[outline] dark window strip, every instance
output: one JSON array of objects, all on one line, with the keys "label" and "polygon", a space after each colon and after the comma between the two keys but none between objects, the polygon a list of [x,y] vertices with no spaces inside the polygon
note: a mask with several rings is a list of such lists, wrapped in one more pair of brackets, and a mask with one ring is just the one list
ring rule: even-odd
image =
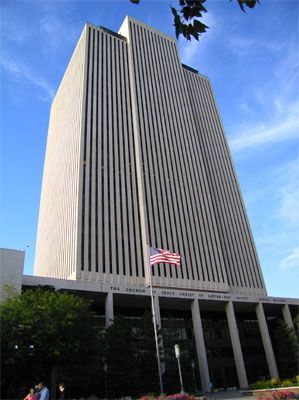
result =
[{"label": "dark window strip", "polygon": [[95,31],[93,28],[92,33],[92,52],[91,75],[91,100],[90,119],[90,139],[89,162],[89,209],[88,211],[89,215],[88,238],[88,271],[91,271],[91,257],[92,237],[92,233],[91,231],[92,225],[91,221],[92,217],[92,188],[93,184],[92,179],[92,171],[93,149],[93,117],[94,87],[94,77],[95,49],[94,43],[95,39]]},{"label": "dark window strip", "polygon": [[233,241],[233,247],[237,261],[236,267],[239,273],[242,285],[248,286],[248,277],[247,280],[241,265],[245,265],[244,253],[240,247],[240,243],[242,242],[242,237],[240,237],[238,226],[240,224],[236,221],[237,209],[232,193],[234,189],[231,184],[229,173],[226,169],[226,163],[223,156],[224,152],[223,146],[219,142],[218,132],[216,126],[215,116],[210,106],[210,99],[206,92],[206,86],[203,82],[203,97],[210,127],[212,133],[208,139],[213,147],[216,161],[219,166],[218,169],[218,173],[219,177],[217,178],[218,182],[223,182],[223,185],[217,185],[222,187],[222,197],[224,200],[224,206],[227,211],[231,227],[231,237]]},{"label": "dark window strip", "polygon": [[[214,236],[218,234],[217,224],[214,221],[214,209],[210,206],[208,197],[205,194],[203,197],[205,216],[208,222],[207,225],[207,229],[205,235],[207,236],[207,240],[214,244],[212,249],[214,257],[216,270],[214,267],[213,261],[211,261],[214,274],[214,280],[218,282],[222,281],[219,274],[218,266],[223,264],[221,261],[220,256],[222,253],[221,248],[218,247],[217,241]],[[193,143],[194,148],[197,149],[198,153],[202,154],[202,158],[203,166],[201,163],[201,170],[203,170],[204,174],[202,174],[199,182],[201,190],[203,194],[211,192],[209,186],[207,186],[208,182],[204,179],[204,175],[206,171],[205,164],[205,155],[200,145],[196,139],[200,136],[194,132]],[[189,82],[188,92],[191,97],[191,104],[194,117],[197,122],[197,130],[199,126],[198,124],[197,113],[193,110],[193,102],[195,97],[193,92],[194,84]],[[189,75],[191,74],[186,74],[186,82]],[[201,161],[197,158],[198,162]]]},{"label": "dark window strip", "polygon": [[[128,200],[130,183],[129,180],[130,180],[130,176],[129,171],[127,174],[127,165],[128,167],[130,161],[129,157],[130,156],[126,154],[126,145],[129,146],[129,140],[128,142],[129,132],[130,126],[128,116],[128,109],[127,98],[126,98],[128,91],[127,93],[127,88],[126,86],[125,95],[125,101],[126,129],[127,134],[128,135],[124,136],[124,155],[125,157],[124,162],[126,173],[125,172],[126,182],[126,207],[127,223],[128,243],[126,244],[128,249],[128,255],[129,261],[128,272],[131,277],[132,275],[132,260],[131,247],[130,228],[129,224],[130,218],[129,219],[130,212]],[[126,69],[127,71],[128,69],[128,61],[127,54],[124,55],[126,55],[124,63],[125,63]]]},{"label": "dark window strip", "polygon": [[[146,135],[145,139],[148,144],[148,149],[150,150],[149,157],[151,165],[152,172],[150,178],[153,183],[151,193],[153,189],[155,191],[152,195],[152,205],[154,208],[154,201],[156,201],[157,207],[157,215],[152,216],[152,221],[155,232],[155,240],[159,245],[159,247],[162,247],[162,243],[161,220],[161,210],[159,206],[158,196],[159,184],[159,166],[158,168],[159,162],[157,158],[157,149],[155,137],[154,132],[154,126],[150,126],[150,122],[152,122],[154,118],[154,115],[152,107],[152,102],[150,98],[150,93],[149,88],[147,83],[150,81],[149,71],[146,64],[143,62],[146,57],[146,53],[144,58],[141,54],[141,69],[142,71],[141,76],[143,77],[142,81],[144,92],[145,92],[144,107],[146,109],[147,119],[147,125],[148,135]],[[144,34],[143,29],[137,26],[138,38],[138,47],[140,50],[145,48],[144,39]],[[159,264],[158,269],[158,275],[161,276],[163,267],[164,277],[166,272],[164,264],[162,268]],[[156,225],[156,219],[158,222]]]},{"label": "dark window strip", "polygon": [[[137,80],[137,73],[139,77],[140,71],[138,73],[137,71],[139,64],[139,58],[134,43],[136,43],[136,37],[135,26],[130,23],[131,30],[132,34],[132,46],[134,46],[132,53],[133,59],[134,70],[136,79],[136,84],[137,110],[139,126],[140,140],[142,160],[142,164],[144,168],[149,165],[148,159],[147,158],[148,152],[144,150],[147,144],[144,138],[145,127],[144,126],[144,111],[142,106],[143,100],[140,88],[140,76]],[[151,218],[149,209],[150,208],[149,200],[145,192],[145,203],[146,215],[147,219],[146,223],[148,231],[148,238],[150,245],[153,245],[152,239],[152,228],[150,222]],[[147,175],[145,170],[144,176],[144,187],[150,187],[151,183],[147,181]],[[141,121],[140,116],[142,116],[142,124]],[[153,270],[153,276],[155,273]]]},{"label": "dark window strip", "polygon": [[[167,106],[165,109],[166,119],[168,126],[166,136],[170,152],[171,162],[171,166],[172,176],[179,178],[178,169],[179,157],[177,160],[174,153],[178,154],[178,148],[177,146],[173,120],[174,118],[171,108]],[[168,70],[166,70],[165,62],[162,57],[162,48],[159,37],[153,34],[153,38],[157,51],[157,62],[159,69],[161,72],[161,90],[164,95],[165,100],[169,105],[171,102],[171,96],[169,93],[169,85],[167,84],[169,79],[165,79],[166,76],[168,76]],[[185,227],[185,221],[181,220],[184,218],[184,213],[181,212],[181,207],[178,201],[181,202],[182,194],[180,191],[180,187],[174,182],[175,199],[175,203],[176,213],[175,218],[178,218],[179,228],[180,231],[184,223]],[[178,236],[178,250],[181,254],[185,255],[189,250],[185,251],[187,243],[185,243],[183,233],[181,233],[181,241]],[[185,279],[184,274],[183,268],[181,268],[182,279]],[[183,258],[182,263],[186,261]]]},{"label": "dark window strip", "polygon": [[96,237],[95,240],[95,269],[97,273],[99,271],[98,264],[98,210],[98,172],[99,168],[98,159],[98,155],[100,150],[99,147],[99,130],[98,117],[99,109],[98,111],[99,104],[99,100],[98,96],[99,96],[98,90],[99,76],[99,38],[100,36],[98,30],[97,33],[97,63],[96,90],[96,133],[95,131],[96,139],[96,169],[95,196],[95,213],[96,217],[95,228],[95,233]]},{"label": "dark window strip", "polygon": [[83,166],[83,178],[82,201],[82,222],[81,227],[82,225],[81,246],[81,270],[84,271],[84,264],[85,248],[84,244],[85,240],[85,201],[86,179],[86,155],[87,149],[86,151],[87,129],[87,124],[88,104],[88,100],[89,78],[89,67],[90,63],[89,59],[90,55],[90,28],[88,28],[87,33],[87,43],[88,51],[87,58],[86,81],[86,88],[85,111],[85,119],[84,124],[85,122],[84,133],[84,143]]},{"label": "dark window strip", "polygon": [[[207,137],[206,139],[207,133],[204,132],[209,132],[209,129],[206,124],[205,119],[202,119],[202,125],[204,129],[203,135],[201,137],[204,148],[202,152],[203,155],[206,160],[206,167],[208,180],[208,184],[209,190],[214,200],[212,203],[214,210],[216,217],[217,215],[216,221],[219,230],[219,224],[223,232],[222,227],[226,228],[219,239],[223,242],[224,237],[228,237],[226,231],[230,228],[223,224],[223,219],[221,216],[221,211],[219,210],[217,201],[221,196],[218,194],[215,195],[215,189],[216,191],[215,185],[213,185],[211,181],[211,176],[215,180],[214,172],[212,169],[212,163],[214,162],[216,166],[216,161],[213,160],[211,153],[212,148],[208,141]],[[229,241],[224,241],[226,247],[228,243],[229,249],[226,249],[227,254],[235,258],[232,247],[232,243]],[[201,95],[202,91],[202,88],[197,88],[199,92],[197,94],[199,104],[203,104]],[[199,119],[201,115],[204,115],[204,109],[201,105],[201,113],[195,112]],[[226,215],[225,217],[225,221],[229,221],[228,220]],[[237,263],[234,259],[232,263]],[[218,190],[222,189],[219,186]],[[221,204],[222,208],[224,206]]]},{"label": "dark window strip", "polygon": [[[111,173],[113,177],[113,169],[111,172],[110,165],[110,159],[112,155],[113,151],[113,99],[112,76],[112,39],[110,35],[108,35],[109,48],[110,52],[109,53],[110,55],[108,60],[107,60],[109,68],[109,72],[107,82],[110,82],[110,89],[108,92],[108,97],[110,101],[110,109],[108,113],[109,127],[107,130],[108,137],[107,140],[107,169],[108,167],[107,176],[107,180],[108,188],[107,186],[108,196],[108,229],[109,233],[108,235],[109,267],[109,271],[112,275],[112,241],[111,234],[112,236],[111,221],[111,194],[114,188],[111,187]],[[108,108],[109,106],[109,100],[108,102]]]}]

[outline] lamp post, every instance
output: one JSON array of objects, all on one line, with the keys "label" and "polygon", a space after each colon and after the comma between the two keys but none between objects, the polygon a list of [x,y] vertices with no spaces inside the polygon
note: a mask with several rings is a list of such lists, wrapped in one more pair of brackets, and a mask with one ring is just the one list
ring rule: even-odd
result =
[{"label": "lamp post", "polygon": [[180,382],[181,389],[181,393],[184,394],[184,390],[182,376],[180,362],[180,348],[178,344],[177,344],[174,346],[175,350],[175,355],[177,359],[179,372]]},{"label": "lamp post", "polygon": [[104,374],[104,390],[105,400],[107,399],[107,373],[108,367],[107,362],[105,359],[103,364]]},{"label": "lamp post", "polygon": [[198,391],[196,379],[195,368],[195,362],[193,359],[191,362],[192,371],[194,386],[194,390],[196,394]]}]

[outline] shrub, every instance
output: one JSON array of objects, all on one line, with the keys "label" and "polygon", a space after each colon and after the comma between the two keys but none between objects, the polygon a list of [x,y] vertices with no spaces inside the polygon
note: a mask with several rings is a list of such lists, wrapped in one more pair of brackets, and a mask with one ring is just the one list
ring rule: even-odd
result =
[{"label": "shrub", "polygon": [[155,393],[149,393],[144,395],[138,400],[163,400],[167,397],[162,395],[159,397],[157,397]]},{"label": "shrub", "polygon": [[249,388],[253,390],[264,389],[265,387],[264,388],[265,384],[265,381],[258,381],[252,384],[250,384]]},{"label": "shrub", "polygon": [[255,383],[250,385],[250,389],[254,390],[265,389],[273,388],[277,387],[275,384],[277,380],[275,382],[273,378],[273,380],[262,380],[258,381]]},{"label": "shrub", "polygon": [[272,378],[271,380],[271,384],[273,388],[278,387],[280,386],[280,382],[279,379],[275,378]]},{"label": "shrub", "polygon": [[138,400],[155,400],[155,397],[151,395],[146,395],[142,397]]},{"label": "shrub", "polygon": [[294,385],[292,381],[296,382],[297,377],[292,380],[290,379],[286,379],[281,382],[278,379],[274,378],[270,379],[272,380],[263,380],[257,381],[257,382],[250,385],[250,389],[252,390],[267,389],[272,389],[280,387],[286,387]]},{"label": "shrub", "polygon": [[285,379],[285,381],[284,379],[281,383],[281,387],[288,387],[293,385],[293,382],[290,380]]},{"label": "shrub", "polygon": [[[286,379],[281,382],[278,380],[274,378],[270,380],[261,380],[256,382],[252,384],[248,387],[252,390],[269,389],[274,389],[280,387],[282,387],[299,386],[299,375],[291,379]],[[266,400],[268,399],[264,399],[262,400]]]}]

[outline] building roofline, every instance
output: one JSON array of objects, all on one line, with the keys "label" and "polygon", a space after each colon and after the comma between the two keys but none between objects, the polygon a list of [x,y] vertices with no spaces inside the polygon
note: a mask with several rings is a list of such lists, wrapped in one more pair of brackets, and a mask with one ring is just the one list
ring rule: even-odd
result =
[{"label": "building roofline", "polygon": [[100,30],[114,36],[118,38],[126,41],[128,39],[117,32],[114,31],[108,28],[101,25],[96,25],[92,23],[88,22],[86,22],[85,26],[87,27],[94,28],[98,30]]},{"label": "building roofline", "polygon": [[9,248],[1,247],[0,246],[0,251],[3,250],[7,251],[11,251],[21,253],[25,253],[25,250],[18,250]]},{"label": "building roofline", "polygon": [[[243,294],[223,292],[217,292],[197,290],[158,287],[154,287],[159,297],[173,298],[185,300],[195,300],[193,299],[223,302],[232,301],[235,303],[249,303],[254,304],[260,303],[272,305],[281,305],[286,304],[299,306],[299,299],[295,298],[278,297],[255,294]],[[22,275],[22,286],[31,286],[40,285],[44,286],[48,285],[53,286],[57,289],[61,289],[103,293],[110,291],[116,294],[140,295],[150,295],[150,291],[149,287],[143,286],[137,286],[99,282],[84,281],[47,277],[28,275]],[[194,293],[194,296],[189,295]]]},{"label": "building roofline", "polygon": [[153,26],[143,22],[129,15],[127,15],[124,20],[123,23],[124,23],[127,18],[130,21],[137,23],[137,24],[142,26],[153,31],[158,34],[163,36],[169,40],[173,41],[176,45],[177,43],[175,37],[165,33],[157,28],[153,27]]}]

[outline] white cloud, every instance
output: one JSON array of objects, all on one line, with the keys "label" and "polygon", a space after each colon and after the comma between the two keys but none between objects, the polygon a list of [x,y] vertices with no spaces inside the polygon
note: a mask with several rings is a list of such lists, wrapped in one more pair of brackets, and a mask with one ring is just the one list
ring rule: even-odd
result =
[{"label": "white cloud", "polygon": [[[261,122],[249,122],[238,128],[238,133],[232,136],[229,141],[233,151],[238,152],[246,150],[253,150],[258,147],[281,142],[299,137],[299,98],[297,89],[299,82],[298,47],[296,43],[288,47],[284,56],[269,73],[268,79],[264,82],[257,81],[252,83],[252,89],[245,102],[241,103],[239,107],[242,111],[249,111],[248,103],[253,106],[249,108],[254,112],[250,112],[251,121],[263,121]],[[246,105],[245,109],[242,104]]]},{"label": "white cloud", "polygon": [[298,40],[291,41],[291,39],[289,44],[285,44],[285,51],[282,58],[281,56],[278,62],[274,62],[273,66],[269,71],[264,82],[258,80],[254,83],[254,87],[252,91],[254,98],[258,103],[258,108],[276,117],[288,115],[288,113],[298,113],[299,105],[299,95],[298,91],[299,81],[299,60],[298,56],[299,48],[299,44]]},{"label": "white cloud", "polygon": [[239,109],[243,112],[247,114],[253,114],[254,112],[254,110],[246,103],[244,102],[239,104]]},{"label": "white cloud", "polygon": [[[281,208],[280,212],[282,217],[288,219],[290,222],[290,224],[296,224],[296,226],[299,222],[299,186],[292,191],[285,191],[283,194],[281,204]],[[299,181],[298,179],[297,184],[297,186]]]},{"label": "white cloud", "polygon": [[39,21],[39,25],[42,37],[43,43],[43,50],[47,52],[50,50],[57,52],[57,49],[64,49],[66,45],[74,44],[78,38],[78,32],[72,24],[68,21],[67,23],[64,21],[59,16],[55,15],[54,10],[49,10]]},{"label": "white cloud", "polygon": [[283,48],[282,44],[278,42],[272,42],[264,41],[246,37],[235,37],[227,40],[227,46],[237,57],[242,58],[246,58],[254,56],[261,52],[269,52],[273,54],[277,54],[281,52]]},{"label": "white cloud", "polygon": [[294,138],[299,137],[299,113],[290,116],[285,120],[277,120],[271,121],[268,126],[266,125],[259,125],[250,128],[246,131],[239,135],[234,137],[229,140],[230,147],[234,153],[235,152],[241,151],[246,149],[255,148],[262,145],[267,145],[283,141]]},{"label": "white cloud", "polygon": [[[296,290],[296,284],[299,278],[299,193],[298,185],[299,179],[299,159],[297,158],[279,167],[283,161],[276,162],[276,167],[272,164],[268,167],[265,165],[257,171],[253,168],[251,180],[255,182],[253,186],[255,189],[250,191],[250,211],[252,226],[260,260],[266,284],[269,290],[269,294],[290,297],[298,297],[298,287]],[[257,157],[263,157],[262,151]]]},{"label": "white cloud", "polygon": [[274,271],[282,273],[280,275],[292,274],[294,280],[299,279],[299,260],[298,256],[299,244],[299,189],[298,185],[299,179],[299,160],[298,157],[279,167],[260,170],[260,177],[258,186],[254,191],[250,191],[250,202],[245,201],[252,213],[252,225],[258,250],[265,275],[269,274],[269,280]]},{"label": "white cloud", "polygon": [[48,100],[52,100],[55,94],[55,90],[50,83],[43,78],[39,76],[32,71],[24,65],[13,60],[2,54],[0,62],[3,68],[14,76],[18,79],[26,78],[30,83],[42,89],[47,96]]},{"label": "white cloud", "polygon": [[[279,226],[284,226],[284,228],[277,233],[277,238],[269,237],[264,242],[282,242],[282,237],[286,235],[287,231],[291,231],[294,238],[299,238],[299,158],[297,157],[291,161],[275,169],[271,168],[267,170],[261,171],[262,179],[259,187],[249,193],[246,193],[246,197],[250,199],[249,204],[253,205],[254,203],[260,207],[263,203],[268,205],[266,210],[262,209],[261,214],[259,217],[261,219],[266,216],[269,220],[273,229],[273,224],[279,222]],[[261,220],[257,223],[261,226],[262,222]]]},{"label": "white cloud", "polygon": [[299,159],[296,159],[295,161],[288,164],[279,170],[276,176],[273,180],[279,188],[278,193],[279,204],[279,208],[278,213],[274,216],[277,218],[283,219],[287,222],[290,227],[295,227],[299,234],[298,228],[299,226],[299,184],[298,186],[299,178]]},{"label": "white cloud", "polygon": [[60,21],[52,16],[43,16],[45,17],[41,18],[39,23],[41,32],[43,32],[48,38],[49,44],[56,46],[60,41],[60,37],[59,33],[61,29],[61,25]]},{"label": "white cloud", "polygon": [[221,21],[217,20],[214,13],[210,10],[208,13],[204,14],[200,21],[207,25],[211,29],[209,29],[199,37],[199,42],[194,39],[188,41],[181,36],[179,38],[178,46],[179,44],[180,55],[182,62],[186,64],[194,67],[198,67],[199,61],[200,59],[202,62],[202,58],[205,57],[205,66],[208,62],[208,57],[209,51],[211,44],[215,39],[217,35],[218,30],[212,28],[216,26],[219,28],[221,25]]},{"label": "white cloud", "polygon": [[[1,33],[2,41],[14,42],[18,44],[23,44],[30,37],[31,33],[27,26],[23,22],[23,16],[17,8],[8,8],[7,7],[1,19]],[[3,12],[5,7],[3,3]]]},{"label": "white cloud", "polygon": [[44,40],[46,41],[46,45],[47,49],[52,48],[52,49],[56,49],[61,44],[64,39],[63,28],[64,30],[62,22],[58,18],[53,16],[45,15],[44,17],[40,19],[39,23],[41,32],[44,36]]},{"label": "white cloud", "polygon": [[293,249],[290,255],[283,259],[281,261],[279,265],[279,266],[282,271],[287,270],[293,268],[298,268],[299,266],[299,247],[294,249]]},{"label": "white cloud", "polygon": [[[180,46],[182,50],[181,51],[181,55],[183,63],[184,63],[191,66],[195,64],[199,55],[200,50],[199,46],[199,42],[195,41],[197,40],[193,40],[183,44],[183,46]],[[202,38],[198,39],[201,40],[201,39]]]}]

